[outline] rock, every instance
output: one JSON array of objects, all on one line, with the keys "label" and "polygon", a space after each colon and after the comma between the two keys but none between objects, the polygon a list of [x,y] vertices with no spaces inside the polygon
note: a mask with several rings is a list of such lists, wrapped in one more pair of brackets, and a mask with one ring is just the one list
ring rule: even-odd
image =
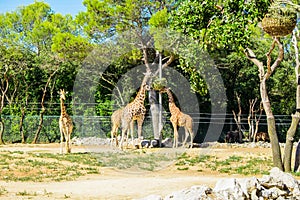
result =
[{"label": "rock", "polygon": [[163,200],[163,198],[159,195],[149,195],[149,196],[139,199],[140,200]]},{"label": "rock", "polygon": [[211,193],[211,188],[210,188],[206,186],[193,186],[193,187],[176,192],[170,194],[165,197],[164,200],[210,200],[210,198],[206,195]]},{"label": "rock", "polygon": [[[261,185],[256,177],[251,177],[253,178],[237,179],[237,181],[240,185],[242,190],[246,196],[247,198],[251,197],[251,199],[255,199],[256,194],[259,189],[260,191],[262,187]],[[258,200],[258,197],[257,198]]]},{"label": "rock", "polygon": [[223,179],[217,182],[216,185],[213,190],[214,193],[218,199],[226,199],[230,200],[241,199],[245,199],[250,196],[249,195],[244,193],[244,192],[241,186],[235,178],[232,178],[228,179]]},{"label": "rock", "polygon": [[276,187],[271,187],[273,188],[267,189],[262,191],[261,196],[264,197],[268,199],[277,199],[281,196],[285,196],[287,195],[287,191],[282,190]]},{"label": "rock", "polygon": [[298,182],[291,174],[287,173],[286,173],[282,171],[278,168],[275,167],[270,170],[270,177],[277,183],[283,184],[289,189],[294,189],[295,187],[299,188],[299,186]]},{"label": "rock", "polygon": [[167,138],[163,140],[162,143],[163,146],[166,147],[172,148],[173,144],[173,142],[172,138]]}]

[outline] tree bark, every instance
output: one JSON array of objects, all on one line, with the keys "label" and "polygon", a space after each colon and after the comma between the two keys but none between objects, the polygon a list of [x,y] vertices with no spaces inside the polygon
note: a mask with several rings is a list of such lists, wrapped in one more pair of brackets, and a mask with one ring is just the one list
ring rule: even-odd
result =
[{"label": "tree bark", "polygon": [[21,113],[20,122],[19,126],[19,130],[21,135],[21,140],[23,141],[20,141],[24,144],[26,140],[25,138],[23,126],[24,122],[25,114],[25,109],[23,106]]},{"label": "tree bark", "polygon": [[45,110],[45,108],[43,107],[41,112],[40,113],[40,118],[38,128],[35,134],[35,136],[32,142],[32,144],[36,144],[38,140],[40,132],[41,132],[43,125],[43,117]]},{"label": "tree bark", "polygon": [[4,121],[3,123],[2,119],[0,115],[0,145],[5,144],[3,139],[4,127]]},{"label": "tree bark", "polygon": [[284,151],[284,171],[289,172],[291,171],[291,161],[293,145],[294,138],[300,118],[300,117],[299,113],[294,114],[296,115],[292,115],[292,122],[286,136],[286,143]]},{"label": "tree bark", "polygon": [[279,168],[279,169],[283,171],[283,166],[281,158],[281,152],[279,143],[276,130],[275,118],[273,114],[271,109],[271,105],[268,96],[266,86],[266,81],[267,80],[263,79],[260,84],[260,88],[261,96],[263,104],[264,109],[267,116],[268,133],[270,138],[271,148],[272,148],[273,162],[274,166]]}]

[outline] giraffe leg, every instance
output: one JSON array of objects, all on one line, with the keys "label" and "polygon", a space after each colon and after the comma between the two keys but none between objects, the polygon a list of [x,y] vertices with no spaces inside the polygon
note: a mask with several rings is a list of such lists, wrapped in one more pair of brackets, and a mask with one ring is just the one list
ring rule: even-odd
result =
[{"label": "giraffe leg", "polygon": [[111,142],[110,143],[112,147],[113,145],[113,141],[114,143],[113,139],[114,141],[114,133],[115,132],[111,131]]},{"label": "giraffe leg", "polygon": [[138,148],[142,148],[141,144],[142,132],[142,128],[143,120],[145,119],[141,118],[137,120],[138,128]]},{"label": "giraffe leg", "polygon": [[191,140],[190,143],[190,148],[193,148],[193,144],[194,134],[191,128],[189,130]]},{"label": "giraffe leg", "polygon": [[63,140],[64,136],[63,131],[61,126],[60,128],[60,135],[61,133],[60,142],[60,154],[63,154]]},{"label": "giraffe leg", "polygon": [[125,132],[127,132],[127,130],[122,130],[121,141],[120,139],[119,147],[122,151],[123,149],[123,143],[125,135]]},{"label": "giraffe leg", "polygon": [[71,144],[72,146],[71,141],[71,131],[69,131],[68,134],[68,153],[71,153]]},{"label": "giraffe leg", "polygon": [[187,127],[185,125],[184,129],[185,127],[185,138],[183,142],[183,145],[182,146],[184,147],[188,138],[189,134]]},{"label": "giraffe leg", "polygon": [[127,122],[125,123],[126,122],[122,123],[122,132],[121,139],[119,145],[119,147],[122,151],[123,149],[123,144],[125,137],[125,133],[129,134],[127,133],[128,131],[128,123]]},{"label": "giraffe leg", "polygon": [[115,139],[115,145],[118,146],[118,142],[117,135],[118,126],[114,125],[113,126],[111,133],[111,145],[112,147],[113,143]]},{"label": "giraffe leg", "polygon": [[174,131],[174,139],[173,148],[177,147],[176,148],[179,146],[178,145],[178,135],[177,124],[173,122],[172,123]]},{"label": "giraffe leg", "polygon": [[69,151],[69,135],[68,130],[65,135],[65,145],[66,153],[69,153],[70,149]]},{"label": "giraffe leg", "polygon": [[130,129],[132,144],[134,141],[134,120],[132,120],[130,124]]}]

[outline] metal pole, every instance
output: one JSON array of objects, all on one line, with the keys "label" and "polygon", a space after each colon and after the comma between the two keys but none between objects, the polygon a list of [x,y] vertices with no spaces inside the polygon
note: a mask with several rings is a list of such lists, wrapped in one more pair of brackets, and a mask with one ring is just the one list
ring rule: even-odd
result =
[{"label": "metal pole", "polygon": [[[159,93],[159,145],[161,148],[162,137],[161,133],[162,129],[162,95],[163,94]],[[160,51],[159,56],[159,78],[161,81],[162,77],[162,55]]]}]

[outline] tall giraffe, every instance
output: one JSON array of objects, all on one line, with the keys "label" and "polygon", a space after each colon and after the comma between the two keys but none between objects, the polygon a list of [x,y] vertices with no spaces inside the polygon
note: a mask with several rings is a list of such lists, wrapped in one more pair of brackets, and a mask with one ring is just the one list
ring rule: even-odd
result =
[{"label": "tall giraffe", "polygon": [[59,120],[59,125],[61,137],[60,146],[60,152],[62,155],[63,151],[63,139],[65,138],[66,143],[65,145],[66,151],[67,153],[71,153],[71,147],[70,140],[73,128],[73,125],[72,120],[66,111],[66,107],[64,106],[64,102],[66,98],[64,89],[60,89],[60,93],[59,91],[60,96],[60,100],[61,114]]},{"label": "tall giraffe", "polygon": [[159,91],[162,93],[167,93],[169,101],[169,108],[171,115],[170,120],[173,126],[174,132],[174,139],[173,148],[176,147],[177,149],[178,145],[178,126],[186,128],[185,129],[185,138],[183,142],[183,145],[184,147],[188,137],[188,132],[189,134],[191,139],[190,148],[194,147],[193,146],[193,144],[194,134],[192,128],[193,124],[193,120],[191,116],[180,111],[180,110],[176,105],[172,94],[170,90],[170,88],[164,88]]},{"label": "tall giraffe", "polygon": [[130,125],[133,120],[137,120],[138,130],[138,145],[140,149],[141,145],[141,144],[140,140],[142,135],[142,125],[145,117],[146,111],[144,104],[146,90],[150,90],[150,88],[147,84],[148,79],[150,78],[151,72],[146,72],[139,90],[135,98],[132,102],[128,104],[124,107],[121,120],[122,128],[122,133],[121,140],[119,146],[122,150],[123,148],[123,143],[125,135],[128,131]]}]

